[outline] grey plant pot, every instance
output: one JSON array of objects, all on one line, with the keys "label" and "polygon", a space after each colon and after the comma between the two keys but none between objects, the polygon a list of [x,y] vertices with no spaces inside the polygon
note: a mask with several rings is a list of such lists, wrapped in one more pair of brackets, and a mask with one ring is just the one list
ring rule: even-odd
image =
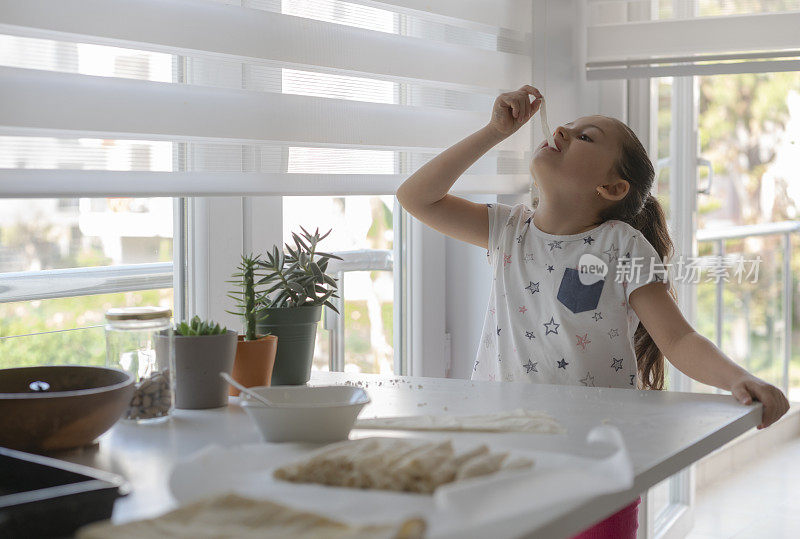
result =
[{"label": "grey plant pot", "polygon": [[183,409],[206,409],[226,406],[228,402],[228,384],[219,375],[220,371],[231,375],[236,351],[237,339],[237,332],[229,329],[224,335],[188,336],[174,335],[175,377],[175,407]]}]

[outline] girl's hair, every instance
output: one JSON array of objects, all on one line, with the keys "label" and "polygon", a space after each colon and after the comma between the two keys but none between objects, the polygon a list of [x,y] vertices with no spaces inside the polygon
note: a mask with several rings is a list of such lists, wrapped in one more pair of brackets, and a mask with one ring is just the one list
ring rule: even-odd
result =
[{"label": "girl's hair", "polygon": [[[600,223],[612,219],[623,221],[638,229],[655,249],[661,258],[663,263],[667,264],[674,251],[673,243],[670,237],[664,212],[658,200],[650,193],[655,177],[654,167],[645,149],[633,131],[622,122],[614,118],[608,118],[618,126],[622,135],[621,150],[615,164],[615,171],[618,176],[628,181],[630,185],[629,192],[621,201],[599,213]],[[664,389],[664,357],[643,325],[639,323],[634,336],[634,343],[638,372],[643,388],[659,390]],[[671,296],[677,301],[677,296],[670,280],[668,289]]]}]

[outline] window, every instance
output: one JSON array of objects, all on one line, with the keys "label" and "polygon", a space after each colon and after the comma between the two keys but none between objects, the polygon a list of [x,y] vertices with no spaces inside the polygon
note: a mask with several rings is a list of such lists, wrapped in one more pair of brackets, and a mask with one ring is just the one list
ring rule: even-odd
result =
[{"label": "window", "polygon": [[105,311],[113,307],[151,305],[172,306],[172,288],[111,294],[92,295],[54,299],[4,303],[0,304],[0,368],[42,365],[76,364],[105,366],[105,337],[103,328]]},{"label": "window", "polygon": [[[323,324],[318,327],[313,367],[318,370],[327,370],[341,362],[346,372],[391,374],[394,370],[393,345],[393,314],[394,276],[392,264],[393,240],[393,195],[378,196],[312,197],[284,197],[284,242],[294,246],[291,233],[300,231],[301,225],[312,234],[318,227],[321,234],[331,231],[321,244],[323,252],[348,252],[351,256],[347,271],[333,274],[338,280],[340,301],[334,303],[342,314],[343,332],[341,336],[335,334],[337,327],[336,313],[325,307]],[[343,358],[338,358],[337,338],[343,338]]]},{"label": "window", "polygon": [[[778,72],[703,76],[693,78],[692,85],[697,98],[698,174],[697,208],[698,272],[687,276],[695,281],[697,298],[695,327],[747,370],[781,388],[784,382],[783,353],[791,349],[788,386],[790,396],[800,391],[800,351],[785,340],[798,334],[797,314],[787,309],[794,287],[792,279],[799,268],[797,222],[800,197],[797,178],[797,146],[800,134],[800,72]],[[651,83],[652,99],[658,103],[653,131],[658,133],[659,188],[668,184],[671,172],[670,139],[672,116],[671,106],[673,78],[654,78]],[[692,380],[692,391],[720,393],[718,389]],[[659,198],[667,206],[670,197]],[[787,315],[792,319],[789,325],[784,321]]]},{"label": "window", "polygon": [[[731,279],[704,279],[698,286],[698,323],[703,334],[714,338],[724,352],[750,372],[779,387],[784,386],[784,352],[791,350],[788,368],[788,397],[800,396],[800,350],[797,346],[787,347],[786,339],[799,336],[797,314],[787,309],[796,289],[793,276],[798,274],[800,263],[798,227],[785,226],[797,220],[800,203],[800,151],[800,76],[799,72],[737,74],[697,77],[698,101],[698,129],[700,152],[714,170],[709,192],[698,199],[698,247],[701,256],[749,260],[750,278],[740,278],[727,271]],[[707,391],[715,389],[697,383],[697,389]],[[730,270],[730,261],[717,264]]]},{"label": "window", "polygon": [[[149,305],[172,306],[173,202],[171,198],[0,198],[0,368],[49,364],[105,364],[104,311],[111,307]],[[23,136],[0,136],[0,169],[28,170],[129,171],[168,170],[172,162],[172,145],[166,142],[111,139]],[[171,67],[169,56],[107,47],[4,35],[0,37],[0,65],[33,69],[151,80],[170,76]]]}]

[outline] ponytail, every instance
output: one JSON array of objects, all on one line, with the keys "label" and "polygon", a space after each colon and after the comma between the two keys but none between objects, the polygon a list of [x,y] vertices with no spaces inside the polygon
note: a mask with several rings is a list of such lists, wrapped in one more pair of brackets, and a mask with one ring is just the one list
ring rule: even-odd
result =
[{"label": "ponytail", "polygon": [[[674,247],[670,237],[665,214],[657,198],[650,193],[655,177],[654,167],[640,141],[629,127],[615,118],[609,118],[619,126],[623,136],[620,155],[616,163],[615,173],[621,178],[625,178],[630,183],[630,192],[621,201],[601,212],[600,217],[601,222],[611,219],[624,221],[641,232],[644,237],[654,248],[661,259],[662,263],[666,265],[673,255]],[[640,322],[634,334],[634,348],[637,361],[637,370],[642,389],[663,390],[665,380],[665,368],[664,357],[645,328]],[[670,280],[668,292],[677,303],[677,295]]]},{"label": "ponytail", "polygon": [[[672,257],[674,249],[669,233],[666,218],[660,203],[654,195],[648,194],[641,210],[626,222],[641,232],[644,237],[655,249],[664,264]],[[665,374],[664,369],[664,357],[643,325],[639,323],[634,335],[634,348],[637,359],[638,373],[644,389],[651,389],[660,390],[664,389]],[[677,303],[677,296],[670,280],[668,292]]]}]

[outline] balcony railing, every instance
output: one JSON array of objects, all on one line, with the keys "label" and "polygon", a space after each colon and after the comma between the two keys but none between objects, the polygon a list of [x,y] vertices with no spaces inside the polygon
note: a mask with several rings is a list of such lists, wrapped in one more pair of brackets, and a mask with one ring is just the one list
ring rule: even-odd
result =
[{"label": "balcony railing", "polygon": [[345,360],[344,331],[344,273],[354,271],[393,271],[393,254],[391,250],[357,250],[332,253],[343,258],[344,260],[331,259],[326,272],[337,278],[338,298],[332,298],[331,302],[342,315],[338,315],[331,309],[326,306],[323,328],[329,331],[329,348],[330,352],[329,367],[331,371],[344,371]]},{"label": "balcony railing", "polygon": [[172,262],[89,267],[6,273],[0,273],[0,303],[17,302],[100,294],[107,294],[130,291],[169,288],[173,286],[172,276],[173,268]]},{"label": "balcony railing", "polygon": [[[792,353],[792,273],[791,268],[792,236],[800,231],[800,221],[783,221],[772,223],[727,227],[719,230],[711,229],[698,230],[696,236],[698,242],[709,242],[714,244],[717,257],[725,255],[725,240],[772,235],[781,235],[784,249],[782,283],[784,297],[782,315],[784,334],[782,373],[782,389],[787,396],[789,389],[789,370]],[[715,320],[716,327],[715,338],[717,346],[721,348],[722,336],[722,326],[724,311],[723,295],[725,283],[723,279],[717,279],[716,283]],[[748,331],[748,350],[750,347],[750,335]]]}]

